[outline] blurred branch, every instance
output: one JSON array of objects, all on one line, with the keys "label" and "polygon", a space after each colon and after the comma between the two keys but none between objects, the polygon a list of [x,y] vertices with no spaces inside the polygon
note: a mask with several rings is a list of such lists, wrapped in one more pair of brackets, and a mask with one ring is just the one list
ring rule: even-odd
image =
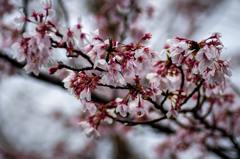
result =
[{"label": "blurred branch", "polygon": [[[210,145],[206,145],[206,146],[209,151],[211,151],[220,157],[224,159],[232,159],[234,158],[230,157],[224,153],[222,152],[224,152],[222,148],[218,147],[217,148],[209,146]],[[227,154],[230,154],[228,152],[227,150]]]},{"label": "blurred branch", "polygon": [[[59,86],[64,89],[65,89],[63,84],[62,80],[59,79],[53,76],[47,75],[49,74],[41,73],[37,76],[32,73],[31,73],[29,74],[28,75],[28,76],[34,78],[38,80],[44,81],[44,82],[58,86]],[[7,61],[13,65],[15,67],[21,69],[23,68],[25,64],[24,63],[20,63],[15,60],[11,58],[7,55],[1,52],[0,53],[0,58],[1,58]],[[92,99],[94,102],[101,103],[106,103],[111,102],[105,99],[99,98],[96,94],[92,93]]]},{"label": "blurred branch", "polygon": [[[29,0],[23,0],[23,11],[26,17],[28,17],[28,4]],[[25,21],[22,32],[23,34],[26,30],[27,24]]]},{"label": "blurred branch", "polygon": [[58,0],[58,2],[63,12],[65,20],[67,26],[69,27],[70,23],[69,25],[69,16],[67,15],[69,15],[67,10],[66,9],[65,5],[64,5],[62,0]]},{"label": "blurred branch", "polygon": [[143,125],[147,125],[150,126],[155,129],[159,130],[159,132],[161,132],[169,134],[175,133],[175,131],[170,128],[171,127],[161,125],[159,124],[155,124],[158,122],[162,120],[167,119],[166,116],[152,120],[148,121],[141,122],[133,121],[122,120],[117,118],[115,118],[111,116],[106,114],[106,116],[107,116],[115,121],[116,121],[124,125],[129,126]]}]

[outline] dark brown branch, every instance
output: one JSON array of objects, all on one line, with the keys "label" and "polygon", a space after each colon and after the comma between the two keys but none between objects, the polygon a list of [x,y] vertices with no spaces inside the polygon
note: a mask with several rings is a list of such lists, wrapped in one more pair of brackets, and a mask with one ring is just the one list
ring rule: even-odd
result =
[{"label": "dark brown branch", "polygon": [[98,82],[98,86],[108,87],[114,89],[131,89],[127,86],[125,87],[117,86],[116,87],[114,86],[105,84],[99,83]]},{"label": "dark brown branch", "polygon": [[[77,53],[78,56],[82,56],[84,58],[93,66],[94,64],[91,60],[89,56],[84,53],[80,50],[71,50],[76,53]],[[59,45],[58,46],[58,42],[53,40],[51,37],[50,39],[52,43],[52,47],[57,48],[62,48],[67,49],[67,45],[65,41],[63,44]]]},{"label": "dark brown branch", "polygon": [[167,126],[164,126],[156,123],[162,120],[167,119],[166,116],[153,120],[150,121],[140,122],[129,121],[123,120],[116,118],[113,117],[109,115],[105,115],[109,117],[115,121],[116,121],[127,126],[145,125],[151,126],[153,128],[159,131],[160,132],[164,133],[169,134],[175,133],[176,132],[169,127]]},{"label": "dark brown branch", "polygon": [[200,106],[200,100],[201,96],[200,89],[198,89],[198,93],[197,102],[194,108],[193,107],[193,111],[198,111],[201,107],[202,103]]},{"label": "dark brown branch", "polygon": [[197,84],[199,85],[190,93],[192,94],[189,94],[187,98],[180,104],[181,106],[185,104],[193,95],[195,93],[199,90],[205,80],[203,78],[200,83],[201,84]]},{"label": "dark brown branch", "polygon": [[183,70],[181,66],[176,67],[180,70],[181,74],[181,83],[180,88],[179,95],[181,95],[181,91],[184,86],[185,78],[185,76]]},{"label": "dark brown branch", "polygon": [[229,139],[232,143],[235,149],[237,150],[239,158],[240,158],[240,149],[238,144],[234,139],[234,137],[230,134],[228,134],[224,128],[219,127],[215,124],[211,125],[205,120],[205,118],[200,117],[197,112],[194,112],[194,117],[200,121],[207,129],[213,130],[217,130],[222,133],[223,137],[225,137],[229,138]]},{"label": "dark brown branch", "polygon": [[[62,80],[59,79],[53,76],[51,76],[47,74],[41,73],[37,76],[35,76],[32,72],[31,74],[27,74],[31,77],[45,82],[48,83],[58,86],[60,86],[60,87],[65,89],[63,85],[63,84]],[[1,52],[0,53],[0,58],[1,58],[7,61],[13,65],[11,66],[13,66],[17,68],[22,69],[24,67],[25,63],[20,63],[6,55]],[[99,103],[105,103],[105,104],[110,102],[110,101],[99,97],[95,94],[92,93],[92,97],[91,97],[94,102]]]},{"label": "dark brown branch", "polygon": [[212,111],[212,110],[214,103],[211,103],[210,108],[209,107],[208,112],[201,118],[206,118]]},{"label": "dark brown branch", "polygon": [[234,158],[230,157],[224,153],[223,154],[223,150],[220,148],[210,147],[212,146],[206,145],[207,149],[210,151],[211,151],[220,157],[224,159],[232,159]]},{"label": "dark brown branch", "polygon": [[154,106],[155,108],[161,110],[162,113],[165,114],[168,112],[163,108],[163,105],[167,98],[167,94],[162,101],[160,105],[158,104],[150,98],[147,98],[147,101],[151,102]]},{"label": "dark brown branch", "polygon": [[127,126],[143,125],[147,125],[155,123],[165,119],[167,119],[167,117],[166,116],[156,119],[150,121],[138,122],[134,121],[136,122],[132,121],[123,120],[116,118],[115,118],[110,115],[106,114],[106,116],[107,116],[115,121],[119,122]]},{"label": "dark brown branch", "polygon": [[[94,70],[93,66],[89,67],[81,68],[74,68],[64,64],[60,61],[59,63],[58,61],[59,66],[58,64],[59,69],[65,68],[70,70],[78,72],[83,71],[90,70]],[[100,68],[97,67],[94,69],[102,72],[104,71],[106,71]]]},{"label": "dark brown branch", "polygon": [[[28,18],[28,4],[29,0],[23,0],[23,4],[24,8],[23,6],[23,11],[26,17]],[[27,26],[27,22],[25,22],[23,28],[22,32],[23,34],[26,30]]]}]

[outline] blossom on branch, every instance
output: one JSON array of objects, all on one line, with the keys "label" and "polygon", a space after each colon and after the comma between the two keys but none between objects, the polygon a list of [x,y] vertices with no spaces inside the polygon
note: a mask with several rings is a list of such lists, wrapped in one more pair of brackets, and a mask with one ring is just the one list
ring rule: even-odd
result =
[{"label": "blossom on branch", "polygon": [[33,72],[36,75],[40,74],[39,73],[40,68],[43,64],[46,65],[48,64],[49,60],[51,60],[53,56],[51,45],[50,36],[46,34],[41,34],[43,33],[37,31],[35,32],[29,33],[25,33],[23,36],[23,38],[22,42],[16,42],[16,43],[12,45],[12,49],[16,50],[17,54],[13,56],[19,60],[17,61],[23,61],[25,58],[27,62],[27,63],[25,67],[24,67],[27,73]]},{"label": "blossom on branch", "polygon": [[130,109],[128,105],[126,104],[128,104],[128,100],[124,100],[124,98],[122,101],[118,103],[116,110],[116,112],[121,114],[121,116],[126,117],[128,112],[129,113],[130,113]]},{"label": "blossom on branch", "polygon": [[92,116],[93,115],[96,113],[97,109],[93,102],[86,100],[82,99],[84,100],[80,100],[82,105],[82,111],[85,112],[87,111],[85,110],[88,110]]},{"label": "blossom on branch", "polygon": [[100,134],[97,129],[94,128],[90,123],[86,121],[83,121],[78,124],[82,126],[81,127],[84,129],[83,132],[85,135],[86,133],[86,136],[90,138],[91,137],[93,137],[95,139],[99,139],[100,135]]}]

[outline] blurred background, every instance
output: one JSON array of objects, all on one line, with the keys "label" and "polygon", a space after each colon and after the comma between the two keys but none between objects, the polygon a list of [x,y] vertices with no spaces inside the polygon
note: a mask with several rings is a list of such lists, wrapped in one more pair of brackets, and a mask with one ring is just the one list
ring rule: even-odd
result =
[{"label": "blurred background", "polygon": [[[12,59],[13,52],[10,47],[14,42],[19,41],[21,32],[34,30],[32,25],[26,25],[23,30],[18,30],[18,26],[14,26],[13,19],[20,14],[18,9],[25,8],[25,12],[28,17],[33,9],[39,10],[41,0],[0,0],[0,158],[7,159],[46,159],[50,158],[63,159],[136,159],[156,159],[160,157],[157,151],[157,146],[166,140],[172,132],[162,132],[158,128],[143,126],[138,126],[129,128],[115,122],[111,127],[105,126],[101,132],[102,138],[98,141],[87,138],[81,131],[83,130],[79,127],[78,122],[84,120],[86,116],[81,113],[81,103],[67,92],[64,88],[63,90],[61,80],[68,74],[61,72],[54,76],[48,76],[48,68],[42,68],[40,76],[36,77],[31,74],[26,74],[22,68],[25,62],[19,63]],[[239,80],[240,78],[239,69],[240,61],[240,0],[147,0],[70,0],[66,1],[60,0],[53,0],[54,8],[56,12],[54,19],[58,25],[70,27],[77,23],[77,18],[82,15],[82,23],[84,32],[88,33],[99,29],[101,37],[106,38],[111,37],[115,40],[125,43],[136,42],[146,33],[152,33],[152,39],[145,44],[150,46],[158,52],[161,51],[166,40],[176,36],[195,40],[199,41],[210,36],[212,32],[221,32],[222,36],[222,41],[225,48],[222,54],[223,60],[232,55],[231,63],[233,75],[231,78],[232,84],[237,91],[240,86]],[[179,153],[179,158],[200,158],[202,154],[194,146],[191,150]],[[64,51],[58,49],[58,55],[55,60],[63,60],[67,61],[64,56]],[[209,153],[206,158],[219,158],[213,154]],[[116,97],[108,95],[105,99],[109,100]],[[56,66],[56,62],[48,66]],[[102,97],[96,99],[97,100],[103,100]],[[174,159],[174,155],[168,157]],[[115,130],[119,130],[118,134]]]}]

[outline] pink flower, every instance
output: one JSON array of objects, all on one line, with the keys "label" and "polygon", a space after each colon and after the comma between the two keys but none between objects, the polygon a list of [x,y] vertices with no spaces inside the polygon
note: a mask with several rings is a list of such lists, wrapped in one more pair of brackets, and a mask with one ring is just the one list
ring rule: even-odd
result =
[{"label": "pink flower", "polygon": [[137,102],[139,103],[137,107],[136,107],[134,111],[135,111],[138,117],[141,117],[145,115],[146,114],[148,114],[147,110],[142,106],[141,102]]},{"label": "pink flower", "polygon": [[24,67],[24,68],[26,72],[27,73],[31,73],[32,72],[36,75],[38,75],[40,71],[40,67],[41,67],[39,59],[35,59],[34,62],[28,62]]},{"label": "pink flower", "polygon": [[226,60],[219,60],[219,64],[223,73],[228,76],[232,76],[232,73],[230,69],[231,68],[229,62],[230,64],[231,57],[230,57]]},{"label": "pink flower", "polygon": [[158,88],[160,84],[159,82],[153,82],[155,83],[150,83],[152,92],[152,97],[153,95],[152,99],[153,97],[153,101],[156,101],[156,95],[161,95],[161,93],[162,91]]},{"label": "pink flower", "polygon": [[[25,69],[27,73],[33,72],[36,75],[38,75],[41,67],[43,64],[46,65],[48,64],[49,60],[51,60],[53,56],[52,50],[51,49],[51,45],[50,36],[46,34],[44,35],[43,35],[37,31],[29,33],[25,33],[24,32],[23,37],[22,43],[16,43],[12,45],[12,48],[17,50],[17,55],[14,55],[15,58],[16,56],[18,60],[21,61],[25,58],[27,62],[26,66],[23,68]],[[24,41],[25,39],[25,42],[23,42]]]},{"label": "pink flower", "polygon": [[15,50],[16,53],[14,54],[13,58],[16,58],[18,62],[20,62],[24,61],[27,57],[26,49],[24,48],[27,48],[28,44],[29,38],[27,39],[23,38],[21,42],[17,42],[12,45],[11,47],[14,51]]},{"label": "pink flower", "polygon": [[146,48],[143,48],[135,52],[136,64],[139,71],[142,70],[150,68],[152,65],[151,60],[152,58],[147,56],[145,53],[144,49]]},{"label": "pink flower", "polygon": [[[151,82],[149,83],[153,83],[157,84],[155,85],[154,87],[156,88],[156,86],[157,85],[158,88],[163,91],[164,90],[170,89],[173,88],[172,82],[167,78],[163,78],[156,73],[148,73],[146,76],[146,78]],[[157,92],[158,94],[159,92],[157,90],[156,90]]]},{"label": "pink flower", "polygon": [[94,115],[96,113],[97,109],[95,105],[91,102],[86,100],[81,100],[80,98],[80,100],[82,103],[82,111],[85,112],[86,112],[87,109],[89,111],[91,115]]},{"label": "pink flower", "polygon": [[20,29],[25,21],[31,22],[31,20],[30,20],[24,15],[23,10],[23,9],[18,10],[20,11],[21,15],[22,16],[14,18],[14,23],[19,24],[20,24],[19,29]]},{"label": "pink flower", "polygon": [[135,62],[134,55],[133,57],[134,53],[135,52],[129,51],[127,52],[125,52],[123,57],[119,56],[121,55],[116,55],[115,58],[120,64],[121,62],[121,71],[124,77],[125,76],[130,76],[132,73],[137,74],[139,73],[139,70]]},{"label": "pink flower", "polygon": [[130,110],[129,106],[127,106],[128,101],[124,100],[123,100],[119,103],[118,104],[118,105],[116,109],[117,114],[118,112],[124,117],[126,117],[128,112],[130,112]]},{"label": "pink flower", "polygon": [[168,54],[170,50],[171,52],[180,41],[176,39],[167,39],[167,40],[164,46],[162,52],[161,50],[160,54]]},{"label": "pink flower", "polygon": [[83,133],[85,133],[88,138],[93,137],[93,139],[99,139],[100,135],[100,134],[97,129],[94,128],[89,122],[83,121],[84,122],[80,122],[79,125],[81,125],[84,130],[83,129]]},{"label": "pink flower", "polygon": [[211,69],[214,69],[214,60],[218,60],[220,55],[219,51],[215,46],[211,45],[210,46],[206,45],[198,51],[196,56],[195,56],[197,61],[198,59],[199,63],[199,69],[202,74],[207,68],[207,67]]},{"label": "pink flower", "polygon": [[46,16],[53,17],[55,15],[55,11],[51,8],[53,8],[52,1],[50,0],[44,0],[46,1],[42,1],[42,5],[44,10],[46,10]]},{"label": "pink flower", "polygon": [[188,50],[189,47],[187,43],[183,41],[180,42],[180,43],[173,48],[171,49],[173,49],[170,55],[172,58],[172,62],[176,64],[178,66],[182,65],[184,62],[184,61],[188,55],[192,52],[193,52],[193,50],[191,51]]},{"label": "pink flower", "polygon": [[175,118],[179,117],[178,116],[178,113],[172,105],[171,108],[167,113],[166,115],[168,119],[169,118],[172,116]]},{"label": "pink flower", "polygon": [[91,93],[89,88],[85,87],[84,90],[83,89],[80,95],[80,99],[87,99],[89,102],[91,99]]},{"label": "pink flower", "polygon": [[78,17],[78,23],[71,28],[71,29],[73,32],[74,39],[75,37],[77,39],[79,44],[79,48],[83,48],[83,38],[85,37],[82,37],[82,26],[81,21],[82,23],[82,18],[80,17]]},{"label": "pink flower", "polygon": [[101,83],[106,84],[112,85],[116,87],[118,84],[119,83],[123,84],[121,85],[125,85],[127,84],[125,80],[122,75],[121,75],[119,71],[121,71],[121,69],[120,65],[119,65],[112,59],[111,58],[109,65],[107,67],[107,71],[109,71],[105,73],[102,77],[100,81]]},{"label": "pink flower", "polygon": [[87,54],[93,62],[94,64],[94,69],[98,66],[99,62],[101,65],[101,62],[104,66],[105,63],[101,60],[105,60],[100,57],[104,57],[105,54],[107,54],[107,52],[105,48],[109,45],[105,43],[101,43],[101,44],[94,45],[90,52]]},{"label": "pink flower", "polygon": [[66,87],[70,93],[71,94],[75,93],[74,92],[74,87],[71,87],[72,81],[74,81],[75,80],[77,76],[73,71],[68,71],[71,73],[64,79],[63,80],[65,89]]},{"label": "pink flower", "polygon": [[214,70],[206,71],[204,72],[203,76],[207,83],[211,84],[213,86],[217,84],[219,84],[225,81],[225,78],[222,72],[217,69],[212,69]]}]

